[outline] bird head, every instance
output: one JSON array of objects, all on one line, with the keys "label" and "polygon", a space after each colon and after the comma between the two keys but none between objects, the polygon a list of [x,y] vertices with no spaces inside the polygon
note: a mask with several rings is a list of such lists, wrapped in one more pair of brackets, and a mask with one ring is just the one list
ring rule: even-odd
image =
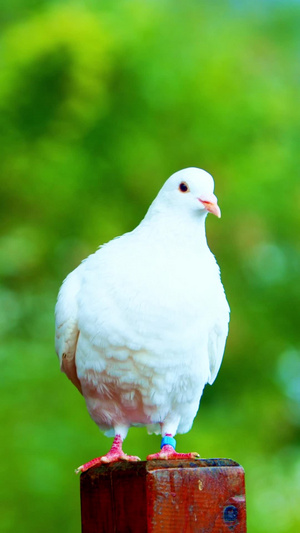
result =
[{"label": "bird head", "polygon": [[156,198],[163,202],[165,206],[168,205],[174,209],[182,211],[186,210],[201,213],[205,216],[208,212],[216,215],[219,219],[221,216],[221,212],[217,202],[217,198],[214,194],[214,181],[211,175],[204,170],[198,168],[190,167],[179,171],[173,174],[165,183],[158,195]]}]

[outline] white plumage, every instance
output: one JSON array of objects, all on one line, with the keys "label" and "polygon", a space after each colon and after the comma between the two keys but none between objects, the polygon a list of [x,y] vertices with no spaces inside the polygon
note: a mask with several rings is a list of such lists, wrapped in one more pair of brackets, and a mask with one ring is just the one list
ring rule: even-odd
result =
[{"label": "white plumage", "polygon": [[211,175],[201,169],[189,168],[173,174],[165,183],[140,224],[134,230],[103,245],[67,276],[60,290],[56,307],[56,350],[63,370],[84,396],[89,413],[100,429],[124,439],[131,425],[146,425],[148,430],[170,435],[187,432],[191,428],[205,384],[212,384],[218,372],[222,359],[228,330],[229,310],[220,277],[219,267],[206,242],[205,219],[208,211],[220,216],[217,200],[213,193],[214,183]]}]

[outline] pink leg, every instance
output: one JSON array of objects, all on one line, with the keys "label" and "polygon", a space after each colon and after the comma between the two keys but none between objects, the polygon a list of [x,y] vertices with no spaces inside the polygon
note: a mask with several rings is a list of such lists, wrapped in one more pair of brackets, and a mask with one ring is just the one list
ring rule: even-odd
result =
[{"label": "pink leg", "polygon": [[120,435],[116,435],[113,442],[112,446],[109,452],[105,455],[94,459],[82,465],[75,470],[76,473],[84,472],[90,468],[94,466],[98,466],[98,465],[116,462],[123,460],[132,462],[139,461],[139,457],[135,456],[131,456],[124,453],[122,449],[122,439]]},{"label": "pink leg", "polygon": [[[177,453],[175,450],[176,441],[173,438],[171,434],[166,434],[162,441],[162,447],[159,453],[149,455],[146,460],[152,460],[159,459],[163,460],[178,459],[194,459],[200,457],[198,453],[194,452],[188,453]],[[170,438],[165,440],[173,441],[173,443],[168,443],[164,444],[165,436]]]}]

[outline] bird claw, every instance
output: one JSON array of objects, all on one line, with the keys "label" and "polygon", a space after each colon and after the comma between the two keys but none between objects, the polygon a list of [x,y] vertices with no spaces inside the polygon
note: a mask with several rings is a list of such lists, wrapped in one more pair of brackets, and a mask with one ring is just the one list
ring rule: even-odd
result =
[{"label": "bird claw", "polygon": [[108,464],[120,461],[136,462],[141,460],[138,456],[134,456],[128,455],[123,452],[122,453],[108,452],[107,454],[94,459],[78,467],[75,471],[76,474],[82,473],[95,466],[99,466],[103,464]]},{"label": "bird claw", "polygon": [[164,460],[185,459],[195,459],[200,458],[200,455],[196,452],[184,453],[176,452],[173,447],[169,445],[166,445],[162,447],[161,451],[155,454],[152,454],[147,456],[147,460]]}]

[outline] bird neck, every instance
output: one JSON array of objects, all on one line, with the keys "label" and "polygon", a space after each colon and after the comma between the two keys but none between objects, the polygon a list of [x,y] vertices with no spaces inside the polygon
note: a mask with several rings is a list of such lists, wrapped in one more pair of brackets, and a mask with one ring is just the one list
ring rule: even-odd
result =
[{"label": "bird neck", "polygon": [[182,248],[193,246],[207,248],[207,244],[205,226],[205,222],[207,213],[204,211],[194,211],[187,213],[176,213],[172,210],[167,210],[161,211],[151,206],[146,215],[140,224],[137,229],[142,230],[147,239],[155,238],[160,240],[163,244],[170,245],[171,243]]}]

